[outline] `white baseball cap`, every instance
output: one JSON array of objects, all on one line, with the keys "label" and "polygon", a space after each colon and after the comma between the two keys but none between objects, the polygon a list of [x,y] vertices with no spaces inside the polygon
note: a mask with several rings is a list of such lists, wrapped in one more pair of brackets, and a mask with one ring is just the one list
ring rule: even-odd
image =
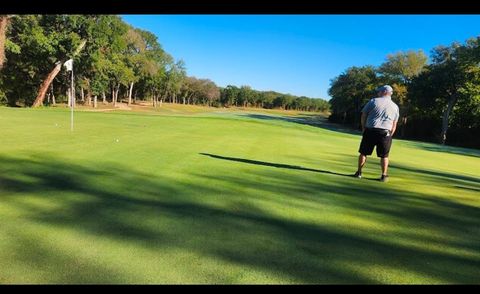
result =
[{"label": "white baseball cap", "polygon": [[393,88],[389,85],[385,85],[383,86],[382,86],[378,88],[377,87],[377,92],[383,91],[387,91],[388,92],[393,93]]}]

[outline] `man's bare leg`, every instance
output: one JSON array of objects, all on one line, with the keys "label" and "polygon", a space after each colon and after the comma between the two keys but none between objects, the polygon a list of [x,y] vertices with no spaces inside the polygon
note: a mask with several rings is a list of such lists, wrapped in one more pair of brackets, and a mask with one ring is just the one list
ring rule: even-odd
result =
[{"label": "man's bare leg", "polygon": [[381,158],[381,163],[382,175],[387,175],[387,173],[389,162],[389,158],[387,157],[383,157],[385,158]]},{"label": "man's bare leg", "polygon": [[367,158],[365,155],[361,154],[359,154],[358,161],[358,167],[357,172],[361,173],[362,169],[366,162]]}]

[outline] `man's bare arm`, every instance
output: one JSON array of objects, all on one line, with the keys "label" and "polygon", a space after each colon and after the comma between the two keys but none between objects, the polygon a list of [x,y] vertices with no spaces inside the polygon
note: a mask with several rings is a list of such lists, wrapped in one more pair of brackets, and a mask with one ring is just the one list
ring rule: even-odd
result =
[{"label": "man's bare arm", "polygon": [[363,113],[362,111],[361,120],[362,131],[365,131],[365,127],[367,115],[364,111]]},{"label": "man's bare arm", "polygon": [[399,121],[394,121],[393,124],[391,131],[391,136],[393,136],[395,132],[397,127],[397,122]]}]

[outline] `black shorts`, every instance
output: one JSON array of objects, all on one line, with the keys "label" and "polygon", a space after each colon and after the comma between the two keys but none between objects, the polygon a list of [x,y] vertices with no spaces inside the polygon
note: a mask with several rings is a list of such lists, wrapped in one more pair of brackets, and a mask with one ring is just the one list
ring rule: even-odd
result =
[{"label": "black shorts", "polygon": [[392,137],[389,130],[379,129],[373,129],[366,128],[363,134],[362,140],[360,145],[359,152],[363,155],[371,155],[375,146],[376,148],[377,157],[382,157],[380,158],[388,157],[392,142]]}]

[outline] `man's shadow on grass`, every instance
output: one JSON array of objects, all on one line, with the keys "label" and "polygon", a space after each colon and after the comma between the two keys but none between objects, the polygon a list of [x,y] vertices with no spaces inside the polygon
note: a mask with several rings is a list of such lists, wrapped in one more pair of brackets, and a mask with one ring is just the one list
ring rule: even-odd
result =
[{"label": "man's shadow on grass", "polygon": [[326,170],[315,169],[292,165],[275,163],[266,162],[240,158],[222,156],[206,153],[198,153],[205,156],[213,157],[212,158],[227,160],[239,162],[258,165],[267,166],[278,168],[283,168],[297,170],[308,171],[335,175],[349,177],[353,177],[353,174],[346,174],[334,172]]}]

